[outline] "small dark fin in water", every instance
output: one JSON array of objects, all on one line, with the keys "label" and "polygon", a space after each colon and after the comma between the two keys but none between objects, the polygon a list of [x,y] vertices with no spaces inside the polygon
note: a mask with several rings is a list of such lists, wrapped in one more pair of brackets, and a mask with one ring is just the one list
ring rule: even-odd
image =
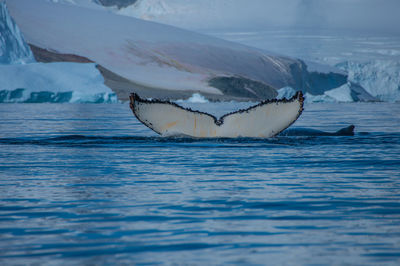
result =
[{"label": "small dark fin in water", "polygon": [[355,125],[351,125],[349,126],[341,129],[335,132],[326,132],[318,130],[305,128],[290,128],[281,133],[280,136],[354,136],[354,131]]},{"label": "small dark fin in water", "polygon": [[350,126],[343,128],[337,131],[334,135],[339,136],[354,136],[354,131],[355,127],[354,125],[350,125]]}]

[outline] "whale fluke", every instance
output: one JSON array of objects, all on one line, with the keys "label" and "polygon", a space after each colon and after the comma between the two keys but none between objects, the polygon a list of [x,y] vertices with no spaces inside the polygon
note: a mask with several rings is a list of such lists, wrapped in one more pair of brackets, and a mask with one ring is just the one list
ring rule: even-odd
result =
[{"label": "whale fluke", "polygon": [[202,138],[225,137],[229,138],[242,137],[248,137],[265,138],[272,137],[278,134],[294,123],[301,114],[303,110],[303,104],[304,100],[302,92],[297,92],[291,99],[273,100],[267,100],[246,109],[227,114],[218,119],[210,114],[185,108],[169,101],[151,100],[143,99],[133,92],[130,96],[130,107],[138,120],[154,131],[163,136],[186,136]]}]

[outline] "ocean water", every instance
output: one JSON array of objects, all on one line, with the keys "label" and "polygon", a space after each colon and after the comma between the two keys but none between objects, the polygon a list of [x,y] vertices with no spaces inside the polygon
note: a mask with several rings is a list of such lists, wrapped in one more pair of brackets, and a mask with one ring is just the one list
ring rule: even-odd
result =
[{"label": "ocean water", "polygon": [[[167,264],[216,265],[220,264],[253,265],[312,264],[399,265],[400,258],[400,104],[378,103],[353,103],[349,104],[306,104],[304,113],[292,128],[304,127],[332,132],[350,124],[356,125],[356,136],[340,136],[332,137],[307,135],[266,139],[209,139],[203,140],[159,137],[135,119],[127,104],[0,104],[0,265],[29,264],[51,265],[104,264]],[[202,104],[202,108],[219,112],[220,105]]]}]

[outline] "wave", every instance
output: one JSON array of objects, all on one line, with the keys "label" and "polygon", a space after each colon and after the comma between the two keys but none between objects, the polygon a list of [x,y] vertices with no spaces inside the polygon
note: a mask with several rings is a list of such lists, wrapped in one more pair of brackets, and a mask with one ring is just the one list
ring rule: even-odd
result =
[{"label": "wave", "polygon": [[57,92],[49,91],[40,91],[32,92],[22,88],[19,88],[14,90],[0,90],[0,103],[114,103],[118,102],[116,94],[107,92],[92,94],[81,94],[74,91]]}]

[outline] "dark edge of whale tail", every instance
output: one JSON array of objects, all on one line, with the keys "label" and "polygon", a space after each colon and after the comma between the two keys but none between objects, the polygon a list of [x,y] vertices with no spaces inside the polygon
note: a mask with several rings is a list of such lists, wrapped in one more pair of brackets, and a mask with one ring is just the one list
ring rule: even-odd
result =
[{"label": "dark edge of whale tail", "polygon": [[130,108],[131,108],[133,112],[134,108],[133,110],[135,102],[136,101],[140,101],[141,99],[139,95],[135,93],[131,93],[129,97],[130,101]]},{"label": "dark edge of whale tail", "polygon": [[354,131],[355,127],[354,125],[350,125],[350,126],[343,128],[334,133],[334,135],[339,136],[354,136]]},{"label": "dark edge of whale tail", "polygon": [[296,117],[287,127],[276,133],[273,137],[277,136],[292,125],[296,122],[304,110],[304,101],[305,99],[302,91],[297,91],[295,95],[289,99],[284,98],[282,101],[285,102],[290,102],[296,100],[298,100],[300,104],[300,107],[298,113]]},{"label": "dark edge of whale tail", "polygon": [[141,119],[137,114],[135,110],[135,106],[136,102],[139,102],[146,101],[140,97],[137,93],[131,93],[129,97],[130,101],[130,102],[129,106],[137,120],[141,122],[144,125],[158,134],[162,135],[161,134],[161,133],[157,131],[153,128],[148,125],[148,124],[141,120]]}]

